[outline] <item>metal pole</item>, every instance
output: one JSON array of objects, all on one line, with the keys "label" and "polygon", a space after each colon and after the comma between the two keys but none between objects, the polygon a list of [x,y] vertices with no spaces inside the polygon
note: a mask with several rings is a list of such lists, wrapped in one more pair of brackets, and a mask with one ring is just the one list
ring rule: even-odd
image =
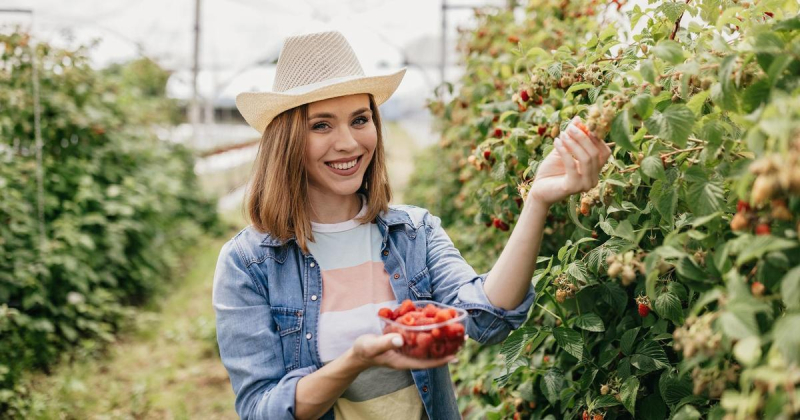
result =
[{"label": "metal pole", "polygon": [[200,27],[201,5],[201,0],[195,0],[194,40],[193,62],[193,66],[192,70],[193,74],[192,80],[193,90],[192,98],[190,103],[189,118],[192,125],[192,142],[197,147],[198,143],[200,115],[198,87],[199,62],[200,46]]}]

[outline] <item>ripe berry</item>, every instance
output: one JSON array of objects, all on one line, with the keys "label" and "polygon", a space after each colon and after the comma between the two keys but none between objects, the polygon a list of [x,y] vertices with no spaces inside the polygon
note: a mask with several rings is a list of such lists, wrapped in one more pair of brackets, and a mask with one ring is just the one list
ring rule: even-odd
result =
[{"label": "ripe berry", "polygon": [[770,235],[771,231],[770,227],[769,225],[765,223],[761,223],[756,226],[755,231],[756,235]]},{"label": "ripe berry", "polygon": [[749,203],[743,200],[738,200],[737,205],[737,213],[745,212],[751,210]]},{"label": "ripe berry", "polygon": [[593,420],[604,420],[604,419],[603,415],[599,414],[595,414]]},{"label": "ripe berry", "polygon": [[503,133],[502,129],[498,128],[495,128],[494,133],[494,137],[498,138],[502,138],[503,137]]},{"label": "ripe berry", "polygon": [[490,159],[491,155],[491,151],[488,149],[483,151],[483,156],[486,160]]},{"label": "ripe berry", "polygon": [[514,43],[518,43],[519,41],[519,37],[515,35],[510,35],[508,38],[509,42]]},{"label": "ripe berry", "polygon": [[522,101],[527,102],[530,98],[526,89],[522,89],[519,94],[520,98]]},{"label": "ripe berry", "polygon": [[751,291],[754,296],[761,296],[764,294],[765,288],[765,286],[760,282],[756,281],[751,284]]},{"label": "ripe berry", "polygon": [[502,231],[507,231],[509,230],[509,226],[505,223],[499,219],[495,219],[494,222],[494,227]]},{"label": "ripe berry", "polygon": [[584,410],[583,414],[582,415],[582,420],[589,420],[589,415],[588,411]]},{"label": "ripe berry", "polygon": [[378,313],[379,316],[383,318],[393,319],[392,318],[392,310],[388,308],[381,308]]},{"label": "ripe berry", "polygon": [[576,122],[575,124],[577,128],[579,128],[582,132],[588,136],[590,136],[590,133],[588,128],[581,122]]},{"label": "ripe berry", "polygon": [[542,136],[546,133],[547,129],[547,126],[545,125],[539,125],[537,129],[537,134],[541,136]]},{"label": "ripe berry", "polygon": [[641,317],[645,317],[649,314],[650,310],[650,309],[647,305],[643,304],[639,304],[638,307],[638,312]]},{"label": "ripe berry", "polygon": [[540,96],[536,96],[534,100],[534,104],[537,105],[542,105],[543,103],[543,98]]}]

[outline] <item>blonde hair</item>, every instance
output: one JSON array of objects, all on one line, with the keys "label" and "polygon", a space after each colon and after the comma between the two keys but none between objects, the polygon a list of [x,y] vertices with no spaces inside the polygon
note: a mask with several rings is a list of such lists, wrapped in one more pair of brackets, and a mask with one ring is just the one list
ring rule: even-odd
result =
[{"label": "blonde hair", "polygon": [[[253,227],[260,232],[267,233],[283,242],[295,236],[298,246],[308,254],[307,241],[314,241],[310,223],[308,193],[308,176],[305,169],[305,152],[308,135],[308,103],[285,111],[274,118],[266,128],[261,138],[251,175],[252,184],[246,196],[247,202],[243,210]],[[381,212],[386,212],[391,198],[391,190],[388,180],[380,114],[373,95],[369,93],[369,103],[377,133],[377,145],[358,191],[366,196],[367,212],[357,220],[362,223],[374,221]]]}]

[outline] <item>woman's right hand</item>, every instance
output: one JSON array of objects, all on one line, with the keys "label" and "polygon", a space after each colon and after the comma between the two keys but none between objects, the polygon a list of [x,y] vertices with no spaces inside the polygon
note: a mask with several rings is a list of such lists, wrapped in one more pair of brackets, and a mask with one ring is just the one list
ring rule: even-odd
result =
[{"label": "woman's right hand", "polygon": [[351,349],[351,356],[354,363],[362,369],[374,366],[381,366],[388,367],[399,370],[416,369],[428,369],[438,367],[458,360],[456,356],[452,355],[434,359],[418,359],[406,356],[396,350],[403,345],[403,340],[402,335],[395,333],[381,335],[367,334],[361,336],[356,339]]}]

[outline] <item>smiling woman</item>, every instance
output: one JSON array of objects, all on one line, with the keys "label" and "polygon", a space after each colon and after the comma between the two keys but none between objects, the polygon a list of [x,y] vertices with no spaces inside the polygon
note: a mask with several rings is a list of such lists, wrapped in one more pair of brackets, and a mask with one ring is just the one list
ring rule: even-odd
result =
[{"label": "smiling woman", "polygon": [[221,249],[214,278],[213,299],[221,359],[229,374],[236,398],[236,410],[242,418],[453,419],[460,417],[447,363],[457,360],[451,356],[428,359],[415,358],[396,351],[405,344],[421,347],[421,354],[436,343],[394,333],[382,334],[379,309],[410,301],[430,300],[459,308],[468,313],[461,332],[481,343],[496,344],[524,322],[535,297],[531,278],[548,207],[572,193],[587,190],[597,183],[597,173],[611,151],[602,143],[571,126],[539,169],[523,212],[507,246],[491,273],[478,274],[463,258],[441,226],[441,220],[421,207],[388,204],[391,199],[378,106],[387,100],[398,86],[406,69],[387,76],[365,76],[347,41],[336,31],[288,38],[279,58],[273,93],[240,93],[236,105],[250,125],[263,133],[256,160],[247,209],[252,222]]}]

